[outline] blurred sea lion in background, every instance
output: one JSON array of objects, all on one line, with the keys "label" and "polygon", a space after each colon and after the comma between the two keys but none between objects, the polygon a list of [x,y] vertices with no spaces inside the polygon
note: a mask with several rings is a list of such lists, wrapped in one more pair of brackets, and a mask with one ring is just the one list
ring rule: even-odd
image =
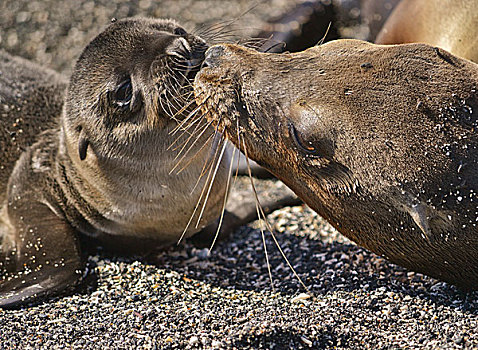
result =
[{"label": "blurred sea lion in background", "polygon": [[417,42],[437,46],[463,58],[478,62],[478,0],[429,0],[425,1],[407,0],[402,0],[395,9],[382,28],[376,40],[376,44],[393,44]]},{"label": "blurred sea lion in background", "polygon": [[285,51],[296,52],[301,51],[318,43],[343,38],[352,38],[361,39],[381,44],[394,44],[418,42],[440,47],[458,56],[478,62],[475,48],[478,44],[478,0],[342,0],[330,1],[313,0],[301,2],[288,12],[272,20],[258,36],[270,39],[263,45],[262,49],[272,52],[281,52]]}]

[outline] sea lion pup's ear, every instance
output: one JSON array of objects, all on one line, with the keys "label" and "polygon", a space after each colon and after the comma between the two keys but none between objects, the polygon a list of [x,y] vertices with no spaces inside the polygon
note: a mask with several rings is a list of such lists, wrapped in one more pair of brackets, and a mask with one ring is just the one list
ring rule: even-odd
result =
[{"label": "sea lion pup's ear", "polygon": [[80,131],[78,145],[78,151],[80,160],[82,160],[86,159],[87,154],[87,150],[89,143],[89,141],[83,128],[81,126],[79,129]]}]

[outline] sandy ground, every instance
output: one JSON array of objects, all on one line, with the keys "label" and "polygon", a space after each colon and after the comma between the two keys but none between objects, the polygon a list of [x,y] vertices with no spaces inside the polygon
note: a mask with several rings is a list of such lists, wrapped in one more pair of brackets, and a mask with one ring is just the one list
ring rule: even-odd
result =
[{"label": "sandy ground", "polygon": [[[84,285],[71,295],[51,300],[37,306],[14,311],[0,311],[0,349],[51,348],[211,348],[230,349],[375,348],[478,348],[478,293],[464,294],[450,285],[396,266],[348,241],[307,207],[293,207],[274,212],[268,218],[278,232],[278,239],[292,264],[313,295],[307,296],[267,234],[267,239],[274,285],[269,280],[260,230],[257,221],[233,234],[230,240],[218,244],[209,255],[207,249],[198,249],[189,243],[158,254],[154,259],[114,256],[100,250],[90,257],[88,277]],[[258,1],[115,0],[111,1],[5,0],[0,3],[0,48],[35,61],[67,74],[85,44],[114,18],[139,15],[175,18],[188,29],[232,19],[250,10],[236,21],[237,36],[250,35],[260,28],[265,20],[292,6],[292,1],[280,0]],[[281,191],[283,185],[275,181],[260,181],[258,185],[263,193]],[[239,179],[238,188],[248,188],[247,179]]]}]

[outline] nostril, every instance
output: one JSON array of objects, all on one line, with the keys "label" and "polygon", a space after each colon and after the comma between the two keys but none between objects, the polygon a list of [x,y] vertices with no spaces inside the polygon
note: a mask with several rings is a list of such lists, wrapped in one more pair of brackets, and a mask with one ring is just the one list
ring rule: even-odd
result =
[{"label": "nostril", "polygon": [[224,47],[220,45],[219,45],[209,48],[206,52],[204,61],[202,65],[202,68],[207,68],[205,67],[214,68],[219,63],[219,59],[224,53]]},{"label": "nostril", "polygon": [[223,55],[225,49],[224,46],[220,45],[216,45],[211,47],[207,50],[206,55],[207,57],[216,58],[217,58]]}]

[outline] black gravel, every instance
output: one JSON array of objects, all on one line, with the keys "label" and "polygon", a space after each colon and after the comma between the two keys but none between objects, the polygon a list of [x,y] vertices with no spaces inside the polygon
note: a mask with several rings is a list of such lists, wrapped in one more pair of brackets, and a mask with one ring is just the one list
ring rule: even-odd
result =
[{"label": "black gravel", "polygon": [[[116,256],[98,249],[89,259],[89,272],[85,283],[73,294],[46,302],[37,306],[14,311],[0,311],[0,349],[47,348],[148,348],[183,349],[188,348],[251,349],[354,348],[394,348],[457,349],[478,347],[478,293],[463,294],[454,287],[389,263],[385,260],[351,243],[306,207],[293,207],[277,211],[269,216],[283,250],[309,291],[302,287],[275,246],[268,233],[266,238],[273,281],[271,286],[258,221],[242,228],[229,239],[216,245],[210,254],[207,249],[196,248],[190,243],[162,252],[148,259]],[[251,7],[251,1],[84,1],[52,1],[4,0],[0,5],[0,47],[68,74],[71,66],[84,45],[113,17],[144,15],[176,18],[190,29],[209,23],[233,18]],[[236,22],[239,30],[252,32],[271,16],[290,6],[292,1],[272,0],[262,2]],[[259,181],[259,192],[281,191],[284,185],[275,181]],[[247,187],[248,179],[241,179],[237,186]]]}]

